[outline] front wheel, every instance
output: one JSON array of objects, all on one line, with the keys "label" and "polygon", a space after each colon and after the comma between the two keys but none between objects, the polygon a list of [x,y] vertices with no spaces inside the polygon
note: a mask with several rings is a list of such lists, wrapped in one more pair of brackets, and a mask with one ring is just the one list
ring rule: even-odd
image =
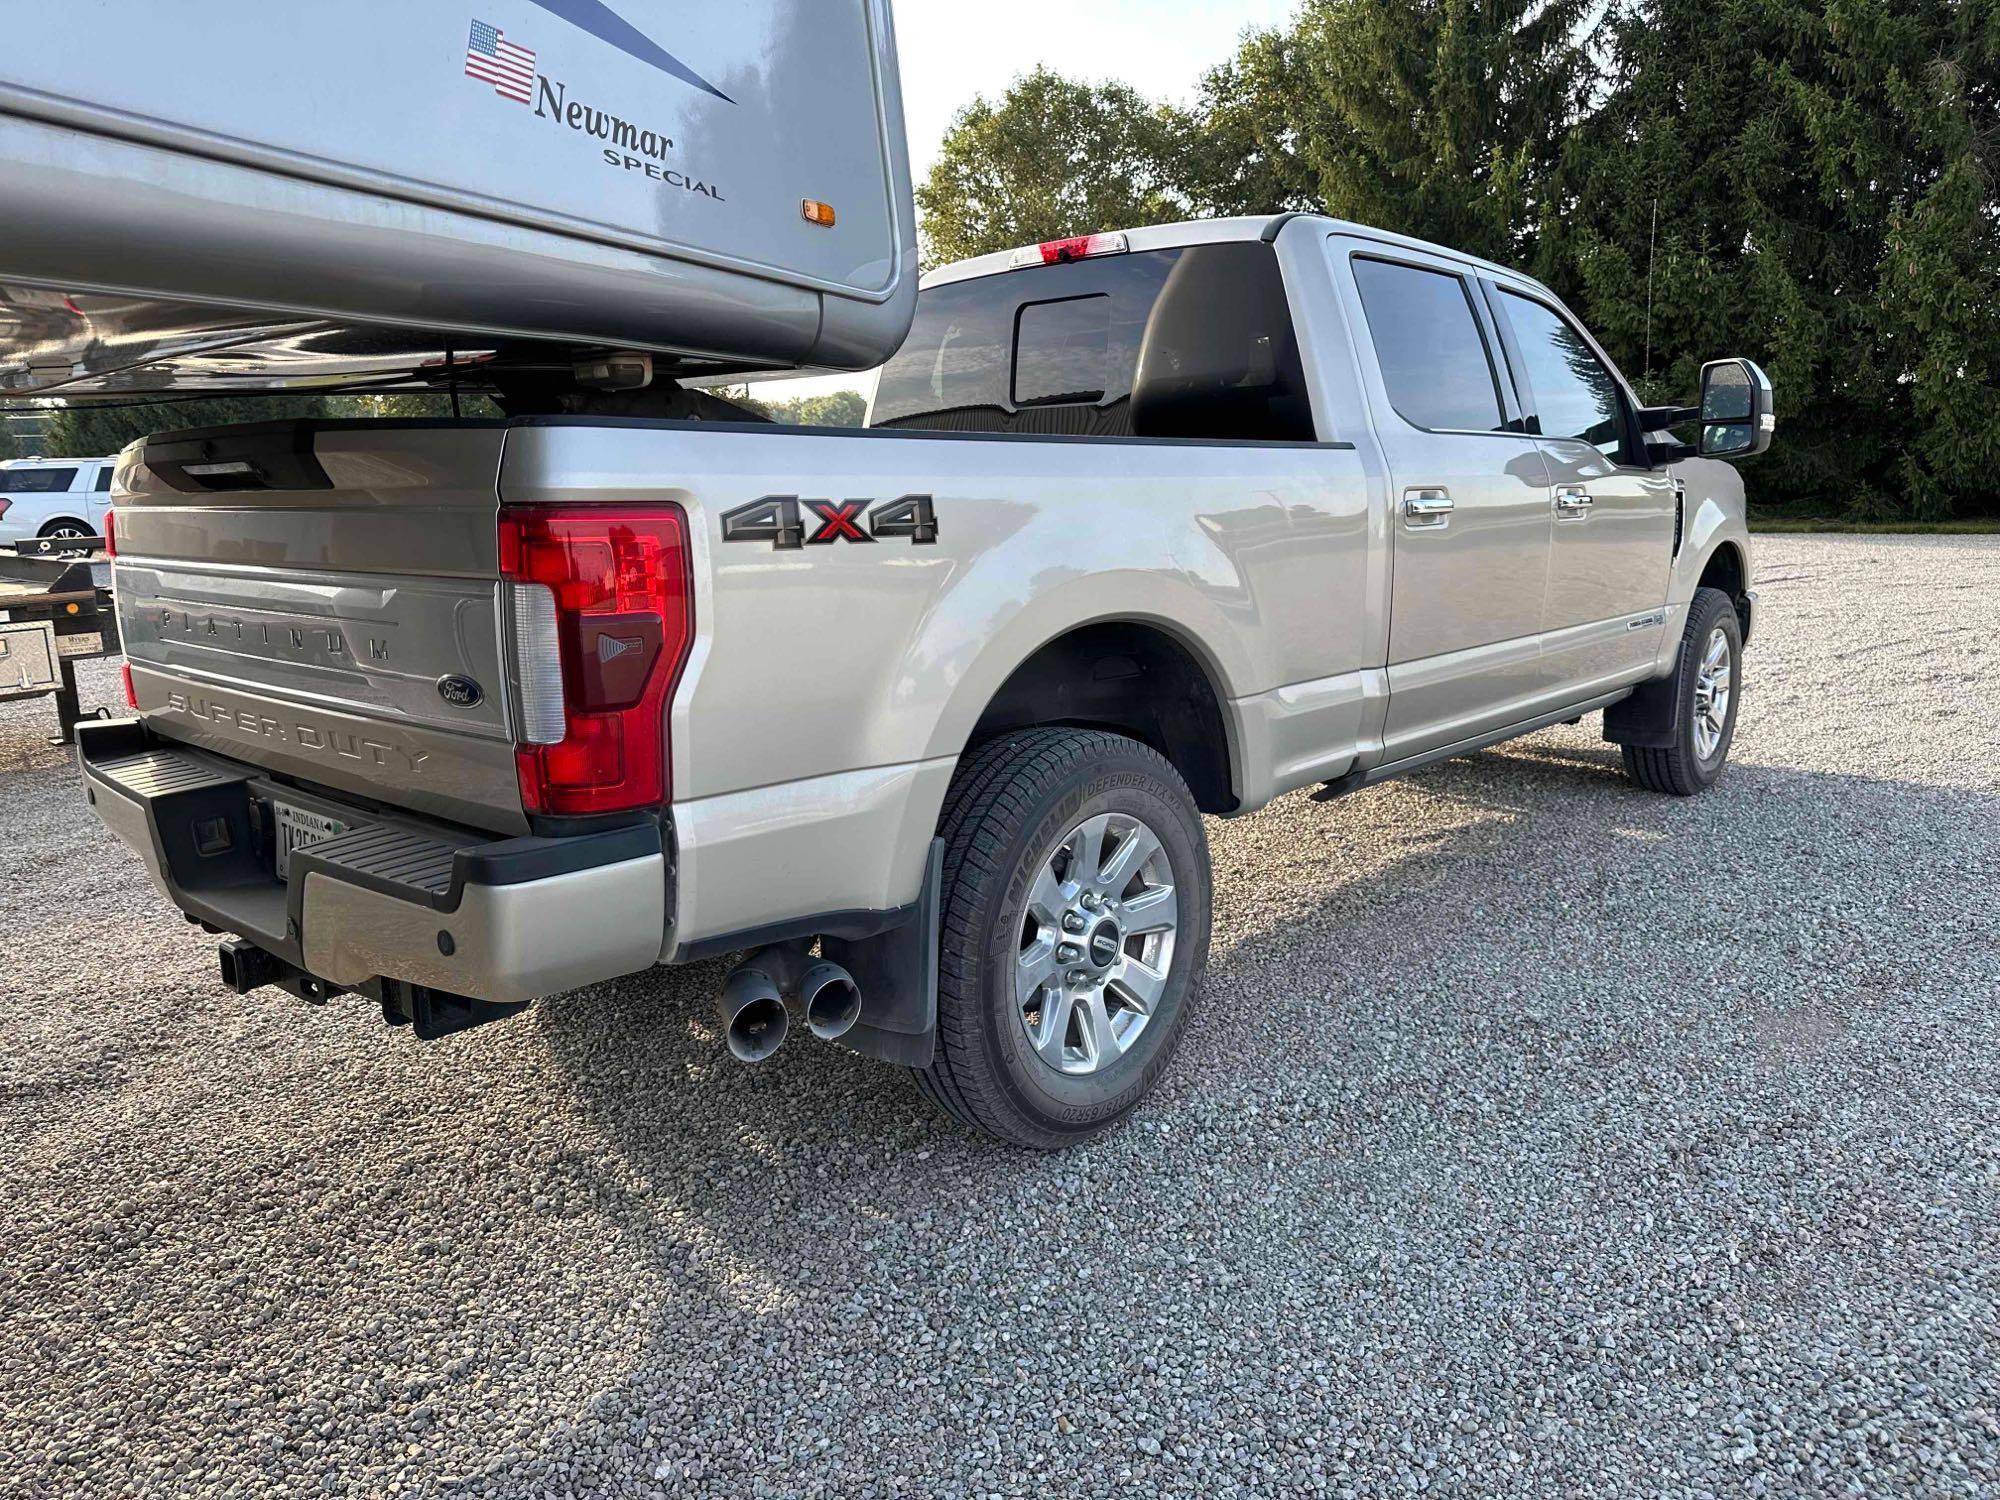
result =
[{"label": "front wheel", "polygon": [[1673,678],[1674,725],[1671,743],[1661,747],[1624,746],[1623,757],[1626,772],[1637,784],[1657,793],[1685,797],[1704,791],[1720,776],[1731,746],[1740,704],[1744,647],[1741,622],[1731,598],[1719,589],[1701,588],[1692,599]]},{"label": "front wheel", "polygon": [[1189,1019],[1191,997],[1206,962],[1211,916],[1211,875],[1205,833],[1190,792],[1168,761],[1136,741],[1096,731],[1049,729],[1005,734],[970,753],[953,781],[940,831],[945,841],[937,1055],[916,1077],[923,1093],[961,1122],[1015,1145],[1050,1151],[1081,1143],[1111,1127],[1138,1105],[1164,1074]]}]

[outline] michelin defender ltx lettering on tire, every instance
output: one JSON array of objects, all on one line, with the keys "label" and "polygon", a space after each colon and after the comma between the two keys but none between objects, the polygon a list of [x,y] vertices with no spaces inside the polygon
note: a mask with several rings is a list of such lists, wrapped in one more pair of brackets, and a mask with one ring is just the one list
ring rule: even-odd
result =
[{"label": "michelin defender ltx lettering on tire", "polygon": [[1672,678],[1673,724],[1671,743],[1660,748],[1625,745],[1622,756],[1627,774],[1639,785],[1657,793],[1686,797],[1707,789],[1720,775],[1731,747],[1740,705],[1744,649],[1741,622],[1731,598],[1719,589],[1701,588],[1692,599]]},{"label": "michelin defender ltx lettering on tire", "polygon": [[923,1093],[960,1121],[1005,1141],[1036,1149],[1058,1149],[1088,1140],[1124,1118],[1158,1082],[1178,1046],[1208,951],[1212,882],[1205,833],[1192,796],[1174,768],[1155,751],[1130,739],[1095,731],[1047,728],[1004,735],[970,751],[953,782],[940,828],[945,844],[937,1057],[917,1078]]}]

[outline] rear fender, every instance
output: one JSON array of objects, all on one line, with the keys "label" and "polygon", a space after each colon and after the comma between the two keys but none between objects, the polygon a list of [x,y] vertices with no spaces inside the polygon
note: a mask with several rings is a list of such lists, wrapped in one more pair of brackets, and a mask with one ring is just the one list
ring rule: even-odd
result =
[{"label": "rear fender", "polygon": [[[1201,592],[1170,574],[1135,571],[1089,574],[1080,572],[1031,598],[994,630],[991,623],[1004,604],[997,592],[1017,593],[1019,581],[969,579],[954,592],[949,617],[955,624],[947,638],[916,641],[904,667],[904,683],[912,690],[941,671],[957,682],[934,727],[926,755],[940,758],[962,754],[983,714],[1010,677],[1045,645],[1085,625],[1125,621],[1154,627],[1180,643],[1208,677],[1219,702],[1224,705],[1245,692],[1255,670],[1224,613]],[[981,598],[991,582],[995,597]]]}]

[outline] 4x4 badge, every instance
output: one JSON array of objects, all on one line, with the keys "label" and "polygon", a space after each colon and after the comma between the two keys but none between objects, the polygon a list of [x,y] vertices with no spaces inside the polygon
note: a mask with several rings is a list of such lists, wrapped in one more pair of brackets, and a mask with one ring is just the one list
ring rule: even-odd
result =
[{"label": "4x4 badge", "polygon": [[791,550],[839,543],[869,544],[890,539],[906,539],[914,545],[935,545],[940,534],[932,495],[911,495],[877,503],[864,499],[833,501],[782,495],[764,497],[727,512],[721,517],[723,542],[768,542],[774,550]]}]

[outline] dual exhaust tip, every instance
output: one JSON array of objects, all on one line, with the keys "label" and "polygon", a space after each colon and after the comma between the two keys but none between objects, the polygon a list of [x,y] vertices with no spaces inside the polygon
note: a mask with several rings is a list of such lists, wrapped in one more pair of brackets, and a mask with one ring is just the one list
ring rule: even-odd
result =
[{"label": "dual exhaust tip", "polygon": [[857,982],[844,967],[789,948],[771,948],[758,953],[728,976],[721,996],[719,1022],[732,1055],[745,1064],[764,1062],[786,1042],[791,1023],[791,1002],[796,1004],[812,1034],[824,1041],[839,1041],[860,1021],[861,996]]}]

